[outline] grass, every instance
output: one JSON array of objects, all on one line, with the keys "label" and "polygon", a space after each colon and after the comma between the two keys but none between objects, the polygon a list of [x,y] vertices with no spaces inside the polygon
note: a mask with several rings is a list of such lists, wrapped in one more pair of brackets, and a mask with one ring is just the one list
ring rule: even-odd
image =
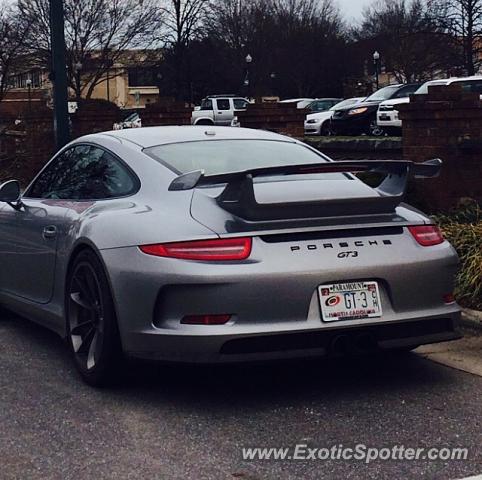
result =
[{"label": "grass", "polygon": [[482,208],[473,200],[464,198],[458,208],[448,214],[438,215],[434,217],[441,228],[445,236],[451,243],[457,251],[461,260],[461,268],[457,276],[455,293],[459,303],[465,307],[482,310]]}]

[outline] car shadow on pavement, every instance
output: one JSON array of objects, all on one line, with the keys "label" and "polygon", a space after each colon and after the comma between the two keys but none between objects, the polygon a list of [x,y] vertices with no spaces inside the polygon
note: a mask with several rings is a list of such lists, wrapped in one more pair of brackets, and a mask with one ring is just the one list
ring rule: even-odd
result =
[{"label": "car shadow on pavement", "polygon": [[[412,353],[399,354],[387,353],[381,355],[284,361],[256,364],[201,365],[162,364],[137,361],[128,361],[120,382],[110,388],[96,391],[101,395],[120,397],[125,401],[131,397],[187,404],[194,402],[211,402],[214,398],[218,403],[243,404],[252,401],[258,405],[264,400],[270,404],[275,397],[278,402],[291,402],[302,395],[306,399],[333,395],[341,398],[345,395],[374,392],[409,391],[424,385],[428,389],[440,384],[446,386],[456,382],[454,371],[426,360]],[[91,390],[88,386],[84,385],[76,373],[64,341],[54,333],[27,320],[10,316],[0,319],[0,331],[5,345],[14,342],[8,348],[15,349],[19,356],[25,355],[42,373],[42,378],[57,377],[56,381],[66,382],[75,388]]]}]

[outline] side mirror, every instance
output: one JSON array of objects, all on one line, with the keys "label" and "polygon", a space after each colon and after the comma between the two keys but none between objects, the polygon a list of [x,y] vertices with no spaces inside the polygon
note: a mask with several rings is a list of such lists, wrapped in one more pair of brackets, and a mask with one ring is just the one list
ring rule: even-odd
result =
[{"label": "side mirror", "polygon": [[16,180],[10,180],[0,185],[0,202],[3,202],[11,204],[18,204],[20,200],[21,194],[20,183]]}]

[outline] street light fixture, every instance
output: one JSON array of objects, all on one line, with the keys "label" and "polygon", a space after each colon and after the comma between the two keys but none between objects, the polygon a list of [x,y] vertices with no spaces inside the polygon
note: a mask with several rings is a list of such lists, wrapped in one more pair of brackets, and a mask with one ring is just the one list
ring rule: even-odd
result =
[{"label": "street light fixture", "polygon": [[30,114],[31,112],[31,92],[32,82],[31,78],[29,78],[26,80],[26,84],[28,91],[28,107]]},{"label": "street light fixture", "polygon": [[276,72],[271,72],[270,74],[271,86],[271,90],[272,90],[271,94],[274,95],[275,95],[275,89],[276,91],[275,85],[277,76]]},{"label": "street light fixture", "polygon": [[246,57],[245,56],[246,68],[246,73],[244,83],[245,88],[246,86],[247,94],[248,98],[249,98],[250,92],[250,64],[251,64],[253,60],[252,56],[248,53]]},{"label": "street light fixture", "polygon": [[378,91],[379,87],[379,71],[380,53],[377,51],[376,50],[373,54],[373,58],[375,70],[375,74],[376,88]]}]

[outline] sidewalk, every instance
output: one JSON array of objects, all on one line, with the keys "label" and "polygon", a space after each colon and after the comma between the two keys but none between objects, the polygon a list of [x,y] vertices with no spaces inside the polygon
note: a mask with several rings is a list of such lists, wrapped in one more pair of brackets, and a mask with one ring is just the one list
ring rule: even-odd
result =
[{"label": "sidewalk", "polygon": [[435,362],[482,377],[482,312],[470,311],[465,310],[463,314],[462,326],[464,335],[462,339],[455,341],[423,346],[414,351],[423,357]]},{"label": "sidewalk", "polygon": [[482,330],[482,312],[474,310],[468,309],[464,309],[462,313],[462,325],[468,327]]}]

